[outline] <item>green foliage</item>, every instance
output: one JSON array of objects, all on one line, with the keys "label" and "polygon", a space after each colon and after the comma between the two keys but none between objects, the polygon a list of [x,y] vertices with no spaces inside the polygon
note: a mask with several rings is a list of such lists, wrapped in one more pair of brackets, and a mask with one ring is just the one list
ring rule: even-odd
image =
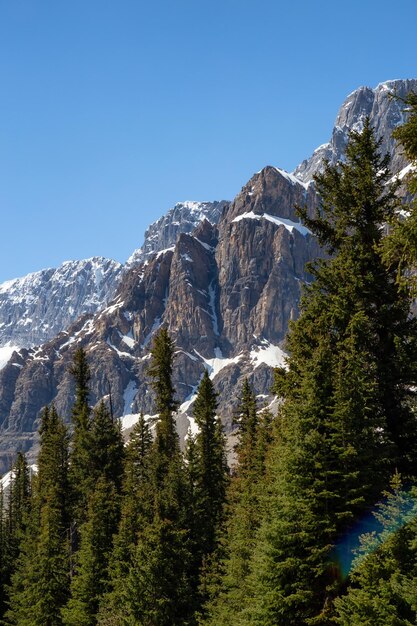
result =
[{"label": "green foliage", "polygon": [[90,412],[89,402],[89,382],[91,377],[85,350],[80,347],[75,351],[73,361],[69,371],[75,382],[75,399],[72,410],[71,418],[73,429],[71,447],[70,479],[72,491],[75,522],[79,526],[85,520],[88,498],[91,490],[90,467],[91,456],[90,451]]},{"label": "green foliage", "polygon": [[[109,624],[109,610],[117,617],[118,623],[168,626],[181,626],[190,623],[194,607],[191,578],[192,562],[190,547],[188,483],[175,426],[174,412],[178,404],[175,400],[172,382],[172,365],[174,353],[174,345],[166,330],[162,328],[155,336],[151,353],[152,359],[149,371],[153,381],[158,418],[155,428],[155,438],[150,445],[149,432],[142,418],[132,444],[130,460],[126,466],[127,474],[138,477],[138,485],[133,479],[126,483],[127,493],[121,523],[116,541],[116,559],[112,564],[112,588],[103,601],[99,616],[99,624]],[[121,563],[124,554],[128,559]]]},{"label": "green foliage", "polygon": [[210,560],[202,582],[209,599],[204,608],[205,617],[202,624],[229,626],[240,624],[240,614],[248,594],[248,577],[250,570],[250,562],[261,517],[263,494],[266,486],[265,463],[271,437],[271,415],[268,411],[257,412],[255,392],[246,379],[242,387],[240,401],[235,422],[239,427],[240,440],[236,447],[238,462],[231,480],[227,496],[226,517],[214,558]]},{"label": "green foliage", "polygon": [[216,416],[217,402],[213,384],[206,370],[198,389],[198,393],[193,408],[193,415],[199,430],[195,439],[194,490],[192,503],[194,522],[198,531],[199,552],[201,556],[210,554],[215,548],[217,531],[222,518],[228,474],[225,447],[225,437],[220,419]]},{"label": "green foliage", "polygon": [[332,256],[317,262],[312,271],[316,279],[305,291],[300,319],[292,325],[288,341],[290,354],[288,374],[277,373],[276,383],[285,400],[280,413],[280,435],[270,452],[270,492],[251,564],[250,593],[240,618],[244,624],[303,625],[333,623],[333,599],[340,589],[340,579],[331,555],[336,539],[378,496],[394,467],[401,467],[409,477],[415,474],[416,428],[408,402],[409,385],[415,378],[416,327],[409,317],[410,298],[408,292],[400,291],[396,282],[396,268],[387,268],[384,262],[381,223],[394,221],[399,203],[386,156],[381,158],[371,127],[367,121],[361,134],[352,133],[346,153],[346,161],[335,166],[326,165],[325,170],[315,180],[322,202],[314,218],[301,209],[302,219]]},{"label": "green foliage", "polygon": [[416,171],[417,163],[417,94],[411,92],[403,103],[407,114],[407,122],[394,130],[393,136],[402,144],[405,154],[413,168],[407,175],[406,180],[411,200],[403,206],[404,219],[393,225],[390,234],[385,243],[385,258],[387,263],[398,268],[397,275],[398,283],[408,289],[410,284],[415,298],[417,292],[417,284],[415,270],[410,274],[410,268],[415,268],[417,261],[417,175]]},{"label": "green foliage", "polygon": [[88,498],[88,506],[85,520],[80,529],[80,548],[75,556],[75,569],[71,584],[71,598],[67,606],[63,611],[64,623],[69,626],[96,624],[96,617],[101,599],[110,588],[108,567],[113,545],[113,535],[116,533],[120,514],[120,495],[123,466],[124,449],[119,422],[115,422],[104,402],[100,402],[92,415],[88,432],[89,442],[87,465],[89,472],[83,481],[86,492],[83,496]]},{"label": "green foliage", "polygon": [[68,438],[67,429],[53,407],[46,407],[42,415],[40,433],[41,446],[38,461],[38,472],[31,510],[20,546],[20,553],[9,591],[9,609],[6,613],[5,623],[23,626],[61,626],[60,612],[69,595],[69,549],[67,528],[69,511],[68,494]]},{"label": "green foliage", "polygon": [[[359,624],[366,626],[411,626],[416,623],[416,604],[415,579],[412,574],[415,569],[415,553],[412,552],[410,543],[413,536],[413,518],[416,512],[409,494],[404,491],[398,473],[393,479],[390,491],[384,494],[386,499],[380,503],[374,515],[381,525],[381,531],[369,533],[361,537],[361,545],[353,565],[353,571],[350,577],[350,585],[345,596],[336,599],[335,603],[337,611],[336,623],[345,626],[355,626]],[[408,597],[407,589],[413,581],[413,601]]]},{"label": "green foliage", "polygon": [[113,419],[104,401],[101,401],[94,411],[91,420],[89,432],[88,469],[88,474],[85,478],[87,494],[91,494],[95,490],[96,484],[100,477],[104,477],[106,481],[113,482],[117,491],[120,491],[123,468],[124,447],[121,429],[120,421]]},{"label": "green foliage", "polygon": [[71,598],[66,607],[62,610],[63,622],[66,626],[92,626],[97,623],[96,617],[100,601],[109,587],[108,572],[108,566],[113,544],[113,536],[116,530],[119,517],[119,504],[118,495],[114,483],[103,474],[97,481],[95,490],[90,496],[87,519],[81,529],[81,545],[76,557],[75,573],[71,583]]},{"label": "green foliage", "polygon": [[153,517],[150,508],[149,479],[149,457],[152,444],[152,438],[149,426],[141,413],[139,420],[133,429],[126,450],[121,512],[120,522],[117,533],[114,539],[114,546],[109,564],[110,580],[109,590],[101,600],[99,622],[101,624],[107,624],[110,616],[120,616],[120,621],[127,601],[126,594],[126,578],[130,571],[140,534]]},{"label": "green foliage", "polygon": [[30,501],[31,489],[29,471],[24,453],[19,452],[16,461],[11,470],[11,477],[6,499],[4,496],[2,487],[0,487],[0,620],[3,615],[7,604],[7,588],[11,582],[11,577],[15,568],[20,551],[20,544],[24,536],[30,510]]}]

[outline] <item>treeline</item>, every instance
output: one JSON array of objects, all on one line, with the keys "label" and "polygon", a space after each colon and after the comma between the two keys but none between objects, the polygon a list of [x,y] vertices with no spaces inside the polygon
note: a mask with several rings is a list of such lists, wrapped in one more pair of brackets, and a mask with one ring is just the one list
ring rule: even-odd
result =
[{"label": "treeline", "polygon": [[[0,555],[1,615],[5,626],[325,626],[411,626],[417,623],[417,319],[410,314],[416,297],[417,235],[417,203],[400,201],[397,182],[367,120],[361,133],[352,132],[343,163],[328,165],[314,178],[322,203],[313,217],[299,207],[300,216],[329,254],[310,268],[315,280],[305,288],[300,317],[290,328],[288,369],[276,369],[274,391],[280,400],[277,415],[257,407],[255,392],[245,380],[235,420],[239,430],[235,468],[227,470],[225,436],[218,416],[216,394],[207,372],[203,375],[193,410],[199,433],[188,438],[185,453],[181,452],[174,421],[177,404],[171,378],[175,346],[164,328],[154,338],[149,371],[156,399],[157,423],[149,424],[142,416],[124,446],[119,425],[103,402],[92,412],[88,401],[89,371],[84,351],[78,350],[71,370],[77,384],[71,435],[52,405],[42,414],[37,475],[30,481],[24,455],[18,455],[9,491],[1,505]],[[411,94],[405,103],[409,120],[394,133],[410,161],[417,167],[417,95]],[[417,173],[412,169],[408,180],[411,198],[417,196]]]}]

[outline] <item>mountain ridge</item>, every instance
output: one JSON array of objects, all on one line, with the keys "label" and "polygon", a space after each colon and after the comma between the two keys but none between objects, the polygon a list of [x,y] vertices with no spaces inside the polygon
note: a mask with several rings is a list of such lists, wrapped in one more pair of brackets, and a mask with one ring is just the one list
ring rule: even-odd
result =
[{"label": "mountain ridge", "polygon": [[[317,242],[301,224],[294,208],[297,204],[307,205],[309,213],[315,210],[318,200],[311,178],[311,171],[322,163],[312,158],[300,164],[305,181],[277,167],[267,166],[252,176],[232,202],[204,203],[179,203],[147,229],[149,249],[140,248],[127,265],[119,270],[120,279],[111,298],[99,308],[73,321],[72,325],[42,345],[16,351],[0,373],[0,462],[5,470],[10,453],[20,448],[36,453],[36,430],[40,408],[53,400],[62,415],[69,415],[74,383],[67,371],[75,348],[80,345],[86,349],[92,371],[92,404],[111,392],[115,415],[130,427],[141,410],[149,416],[153,411],[152,391],[147,383],[146,368],[152,334],[164,323],[178,345],[173,378],[182,408],[178,416],[178,427],[182,438],[193,424],[190,409],[194,392],[204,370],[208,368],[220,394],[219,410],[230,433],[233,409],[241,380],[247,376],[267,403],[271,400],[272,366],[284,363],[283,348],[289,321],[297,317],[302,284],[311,280],[304,265],[321,254]],[[343,148],[347,123],[360,125],[374,91],[367,88],[349,95],[335,119],[346,122],[342,136],[335,126],[334,155]],[[374,114],[384,117],[378,128],[387,134],[398,121],[398,115],[378,103]],[[212,204],[205,209],[218,215],[217,220],[204,218],[192,223],[193,206]],[[404,164],[401,155],[394,155],[398,168]]]}]

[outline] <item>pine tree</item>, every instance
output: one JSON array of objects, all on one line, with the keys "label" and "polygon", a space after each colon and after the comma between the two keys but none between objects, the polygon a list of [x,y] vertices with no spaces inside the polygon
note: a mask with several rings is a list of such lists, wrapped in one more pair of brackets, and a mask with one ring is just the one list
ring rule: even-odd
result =
[{"label": "pine tree", "polygon": [[237,471],[241,476],[250,474],[254,467],[255,457],[254,453],[258,431],[258,414],[255,393],[247,378],[243,382],[240,402],[237,411],[235,422],[239,430],[239,440],[236,446],[237,460]]},{"label": "pine tree", "polygon": [[225,437],[220,419],[216,416],[217,400],[213,384],[206,370],[199,386],[193,409],[193,415],[199,430],[195,439],[195,475],[193,501],[193,508],[194,520],[198,529],[199,551],[202,557],[208,555],[215,549],[217,531],[223,515],[228,472],[225,448]]},{"label": "pine tree", "polygon": [[46,407],[42,414],[40,432],[40,451],[38,459],[38,472],[30,516],[21,545],[21,551],[9,591],[9,609],[6,613],[5,623],[23,626],[61,626],[61,609],[69,596],[69,555],[68,532],[69,507],[68,496],[68,438],[67,429],[53,407]]},{"label": "pine tree", "polygon": [[[174,413],[178,405],[175,399],[172,381],[172,368],[175,345],[164,327],[155,336],[151,353],[152,359],[149,371],[153,381],[158,418],[155,428],[155,437],[150,450],[147,480],[147,500],[146,509],[149,513],[149,518],[138,531],[130,565],[125,580],[125,592],[119,608],[121,624],[157,624],[161,626],[181,626],[190,623],[194,606],[190,578],[191,556],[189,549],[187,482],[174,419]],[[105,615],[100,623],[106,624]]]},{"label": "pine tree", "polygon": [[90,473],[90,463],[91,459],[90,448],[90,441],[91,413],[89,405],[89,384],[91,377],[85,350],[81,347],[75,351],[72,364],[69,371],[75,382],[75,400],[72,408],[71,419],[73,427],[70,463],[70,478],[73,497],[73,506],[75,523],[78,528],[84,520],[89,496],[93,485]]},{"label": "pine tree", "polygon": [[103,476],[106,480],[114,483],[116,491],[120,492],[123,469],[124,447],[121,431],[120,421],[113,419],[104,401],[101,401],[95,409],[90,421],[88,461],[89,473],[88,479],[86,479],[87,493],[90,494],[94,492],[96,481]]},{"label": "pine tree", "polygon": [[111,619],[119,619],[118,623],[123,624],[124,608],[126,597],[126,578],[132,565],[138,538],[142,530],[152,519],[152,512],[150,508],[149,479],[149,458],[152,441],[152,435],[148,424],[141,413],[139,420],[133,429],[126,450],[120,522],[115,539],[109,567],[110,577],[109,591],[104,596],[100,604],[99,624],[108,624]]},{"label": "pine tree", "polygon": [[179,447],[178,437],[175,425],[174,414],[178,406],[178,402],[175,398],[175,390],[173,386],[172,379],[173,363],[175,348],[173,340],[169,336],[167,329],[163,327],[154,337],[152,349],[152,361],[148,371],[148,374],[152,380],[152,387],[155,393],[155,406],[158,417],[155,440],[158,456],[162,464],[160,470],[162,480],[164,475],[164,458],[169,459],[177,454]]},{"label": "pine tree", "polygon": [[321,201],[319,212],[311,219],[304,210],[299,211],[305,222],[332,256],[317,262],[313,270],[315,281],[306,290],[300,318],[291,328],[288,343],[290,354],[288,375],[279,377],[285,400],[280,414],[281,436],[271,451],[271,491],[252,562],[252,596],[242,614],[243,623],[280,626],[333,623],[333,599],[340,587],[340,578],[331,554],[335,541],[378,496],[394,468],[398,466],[410,477],[416,470],[416,429],[408,401],[409,387],[415,379],[416,324],[409,318],[410,294],[400,290],[396,279],[397,267],[388,268],[384,262],[381,224],[395,221],[399,201],[396,195],[397,185],[391,182],[388,157],[381,157],[370,124],[367,120],[361,133],[352,133],[346,153],[346,161],[335,166],[326,165],[324,172],[315,178]]},{"label": "pine tree", "polygon": [[[356,624],[408,626],[416,622],[417,608],[417,595],[415,590],[417,582],[417,527],[415,521],[415,512],[410,506],[415,500],[415,489],[410,495],[403,488],[397,473],[391,485],[391,491],[386,494],[386,500],[379,505],[379,511],[375,514],[382,527],[382,532],[363,536],[361,548],[353,571],[350,577],[350,585],[347,595],[337,600],[336,605],[338,612],[337,623],[347,625]],[[407,291],[410,287],[414,297],[416,292],[415,269],[417,258],[417,176],[413,168],[407,176],[407,181],[411,201],[403,207],[402,214],[405,218],[391,224],[390,234],[384,241],[384,258],[389,267],[393,269],[397,268],[397,279],[399,286]],[[417,164],[417,95],[411,92],[404,102],[407,115],[407,122],[393,132],[394,137],[402,143],[406,156],[415,168]],[[404,511],[408,512],[408,524],[405,519]]]},{"label": "pine tree", "polygon": [[62,610],[63,622],[64,626],[92,626],[97,623],[97,615],[100,601],[109,588],[108,568],[113,542],[113,536],[117,528],[119,516],[119,506],[118,495],[113,482],[103,475],[97,480],[95,491],[90,496],[87,516],[87,520],[81,528],[81,545],[76,557],[75,573],[71,585],[71,598],[66,607]]},{"label": "pine tree", "polygon": [[218,543],[221,525],[223,521],[228,477],[224,431],[220,419],[216,416],[217,398],[213,384],[206,370],[199,386],[193,409],[194,418],[199,430],[194,437],[189,433],[186,452],[187,472],[189,478],[190,548],[193,556],[192,575],[195,601],[196,605],[201,605],[207,600],[208,592],[206,588],[209,583],[207,579]]},{"label": "pine tree", "polygon": [[87,489],[88,505],[86,520],[80,528],[80,548],[75,557],[75,569],[71,584],[71,598],[67,606],[62,612],[65,624],[69,626],[95,624],[100,601],[110,588],[108,567],[113,544],[113,537],[117,530],[120,513],[120,496],[124,450],[119,421],[115,422],[103,401],[95,409],[90,421],[89,432],[89,446],[87,464],[90,470],[89,478],[83,482]]},{"label": "pine tree", "polygon": [[236,414],[235,422],[239,427],[239,441],[236,447],[237,457],[237,465],[232,476],[227,497],[226,517],[219,545],[213,560],[203,581],[209,598],[204,610],[207,617],[204,622],[214,626],[220,624],[227,626],[235,624],[248,592],[247,587],[251,556],[257,531],[261,518],[261,503],[265,477],[265,460],[270,437],[271,417],[269,413],[259,414],[254,390],[246,379],[242,386],[240,401]]},{"label": "pine tree", "polygon": [[8,487],[7,504],[1,486],[0,501],[0,620],[4,612],[6,604],[6,589],[10,584],[12,574],[15,568],[20,551],[19,547],[24,535],[30,509],[30,501],[31,489],[29,471],[25,456],[22,452],[19,452],[11,471],[10,482]]},{"label": "pine tree", "polygon": [[397,127],[393,133],[394,138],[401,144],[405,154],[412,167],[406,176],[406,180],[411,200],[402,209],[407,218],[393,224],[393,231],[387,240],[385,254],[386,261],[391,265],[398,268],[398,278],[401,283],[408,287],[411,281],[414,297],[417,291],[417,284],[415,271],[410,273],[410,268],[415,268],[417,261],[417,175],[416,171],[417,165],[417,94],[411,92],[403,103],[408,120],[401,126]]}]

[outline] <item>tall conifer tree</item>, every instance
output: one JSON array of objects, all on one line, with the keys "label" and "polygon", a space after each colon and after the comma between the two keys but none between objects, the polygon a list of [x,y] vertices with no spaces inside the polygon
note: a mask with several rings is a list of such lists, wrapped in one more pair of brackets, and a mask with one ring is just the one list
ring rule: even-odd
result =
[{"label": "tall conifer tree", "polygon": [[239,404],[234,422],[239,426],[239,440],[236,446],[237,465],[234,469],[228,491],[226,518],[219,547],[216,554],[217,562],[212,563],[205,582],[210,600],[205,605],[206,623],[215,626],[220,623],[224,626],[231,626],[235,621],[243,606],[248,592],[247,587],[251,555],[261,516],[261,492],[264,487],[266,450],[268,446],[270,426],[270,413],[259,414],[254,390],[247,379],[243,382]]},{"label": "tall conifer tree", "polygon": [[148,495],[149,521],[140,529],[132,555],[132,560],[125,582],[126,591],[122,607],[123,615],[121,624],[157,624],[161,626],[181,626],[190,623],[193,607],[192,589],[190,579],[191,556],[189,550],[187,483],[175,425],[175,411],[178,405],[172,382],[172,369],[174,353],[174,344],[166,329],[162,328],[154,337],[151,366],[149,372],[152,378],[158,417],[155,428],[155,437],[149,453]]},{"label": "tall conifer tree", "polygon": [[69,596],[69,556],[68,533],[69,509],[68,492],[68,434],[65,426],[53,407],[46,407],[42,415],[40,433],[41,446],[38,461],[38,472],[30,517],[21,546],[21,551],[10,589],[10,607],[6,614],[5,623],[23,626],[61,626],[61,609]]},{"label": "tall conifer tree", "polygon": [[367,507],[375,502],[393,469],[398,465],[409,476],[416,472],[416,427],[408,402],[410,386],[416,379],[416,324],[409,316],[410,299],[408,291],[401,291],[396,280],[397,267],[388,268],[383,259],[382,224],[395,222],[399,203],[389,167],[389,158],[381,156],[368,120],[361,133],[352,132],[346,155],[346,161],[335,166],[326,165],[324,172],[315,178],[322,204],[313,219],[304,210],[300,211],[304,221],[331,255],[328,259],[318,261],[313,271],[316,280],[306,290],[300,318],[291,328],[288,345],[290,351],[289,372],[280,379],[285,399],[280,416],[281,436],[271,452],[272,494],[268,502],[252,565],[252,597],[236,622],[266,626],[321,624],[333,623],[333,599],[341,584],[337,567],[332,558],[332,547],[337,539]]},{"label": "tall conifer tree", "polygon": [[90,472],[91,468],[90,440],[91,414],[89,403],[89,384],[91,377],[85,350],[81,347],[75,351],[72,364],[69,370],[75,382],[75,400],[72,408],[71,419],[73,429],[71,447],[70,477],[73,496],[73,517],[75,522],[73,533],[77,534],[77,529],[85,519],[88,498],[92,485]]},{"label": "tall conifer tree", "polygon": [[114,421],[104,402],[100,402],[92,414],[89,430],[88,466],[91,472],[84,482],[88,491],[88,507],[85,520],[80,529],[80,548],[74,558],[75,563],[74,574],[71,583],[71,598],[67,606],[63,611],[64,624],[71,626],[87,626],[95,624],[100,601],[110,587],[108,569],[113,543],[113,537],[117,530],[120,513],[120,496],[124,451],[119,421]]}]

